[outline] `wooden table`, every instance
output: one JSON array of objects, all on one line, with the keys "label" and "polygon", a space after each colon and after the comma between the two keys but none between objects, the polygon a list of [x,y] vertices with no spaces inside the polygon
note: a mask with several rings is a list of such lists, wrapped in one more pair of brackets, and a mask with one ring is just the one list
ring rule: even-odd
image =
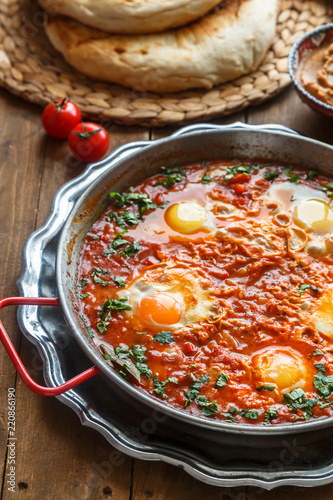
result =
[{"label": "wooden table", "polygon": [[[79,500],[94,499],[141,500],[147,499],[190,500],[264,500],[333,499],[333,484],[316,488],[279,488],[270,492],[253,487],[223,488],[208,486],[192,478],[180,469],[163,463],[142,461],[118,454],[112,455],[113,449],[103,437],[92,430],[81,425],[75,413],[56,399],[36,396],[20,381],[1,345],[0,350],[0,452],[2,475],[1,500],[15,499],[38,500]],[[85,165],[74,165],[68,152],[66,141],[53,140],[44,134],[40,121],[41,109],[0,90],[0,298],[18,294],[15,283],[20,274],[22,248],[28,236],[44,223],[49,213],[52,199],[59,187],[82,172]],[[287,125],[306,135],[329,143],[333,142],[332,123],[314,113],[301,102],[290,87],[285,93],[265,104],[217,121],[223,123],[241,120],[252,124],[277,123]],[[35,348],[21,335],[16,322],[16,311],[12,308],[2,311],[1,317],[26,365],[38,382],[43,384],[40,362]],[[16,468],[15,493],[8,491],[7,420],[7,401],[9,388],[16,388]],[[109,128],[112,148],[133,140],[155,139],[170,134],[172,129],[150,130],[143,128],[113,126]]]}]

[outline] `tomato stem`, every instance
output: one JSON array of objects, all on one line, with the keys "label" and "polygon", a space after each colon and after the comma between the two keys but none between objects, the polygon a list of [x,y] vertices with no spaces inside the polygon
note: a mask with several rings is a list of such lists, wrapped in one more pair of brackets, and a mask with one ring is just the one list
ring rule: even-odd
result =
[{"label": "tomato stem", "polygon": [[67,98],[65,98],[59,103],[60,102],[56,102],[54,103],[57,109],[57,116],[63,108],[67,102]]},{"label": "tomato stem", "polygon": [[98,133],[103,129],[99,128],[90,132],[87,132],[86,127],[84,123],[82,123],[83,128],[83,132],[71,132],[76,135],[81,139],[84,140],[90,139],[88,138],[92,136],[93,135]]}]

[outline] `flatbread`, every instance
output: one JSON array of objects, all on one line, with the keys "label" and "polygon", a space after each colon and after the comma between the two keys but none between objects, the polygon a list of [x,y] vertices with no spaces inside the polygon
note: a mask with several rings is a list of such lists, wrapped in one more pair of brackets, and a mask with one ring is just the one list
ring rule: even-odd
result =
[{"label": "flatbread", "polygon": [[120,34],[133,34],[157,32],[184,25],[203,16],[222,1],[220,0],[38,0],[42,7],[52,16],[56,14],[68,16],[88,25],[108,32]]},{"label": "flatbread", "polygon": [[62,53],[67,61],[81,72],[95,79],[118,83],[141,91],[172,92],[195,87],[209,88],[253,71],[262,60],[274,37],[278,5],[278,0],[230,0],[223,3],[220,9],[185,27],[156,34],[127,36],[113,35],[86,26],[66,17],[56,17],[50,20],[46,26],[46,32],[53,45]]}]

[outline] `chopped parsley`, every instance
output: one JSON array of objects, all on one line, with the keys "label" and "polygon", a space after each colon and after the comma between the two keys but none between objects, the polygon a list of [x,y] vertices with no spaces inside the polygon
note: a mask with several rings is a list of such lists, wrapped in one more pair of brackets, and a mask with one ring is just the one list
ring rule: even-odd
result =
[{"label": "chopped parsley", "polygon": [[153,379],[153,382],[155,387],[154,392],[155,392],[164,399],[167,397],[165,393],[165,386],[169,383],[179,384],[179,382],[177,378],[175,377],[171,377],[162,382],[160,382],[158,381],[158,377],[155,375]]},{"label": "chopped parsley", "polygon": [[284,394],[283,398],[282,403],[287,405],[287,406],[290,411],[294,411],[299,409],[303,411],[303,418],[306,419],[313,417],[311,409],[312,409],[316,402],[315,400],[306,398],[305,392],[300,387],[291,391],[290,393]]},{"label": "chopped parsley", "polygon": [[153,336],[154,342],[154,343],[158,341],[159,342],[162,344],[170,344],[174,340],[172,335],[170,331],[163,331]]},{"label": "chopped parsley", "polygon": [[225,386],[226,385],[229,378],[226,374],[222,372],[218,377],[215,384],[215,388],[221,388]]},{"label": "chopped parsley", "polygon": [[300,174],[292,174],[291,171],[292,167],[291,165],[283,169],[283,173],[289,178],[289,182],[298,184],[300,179]]},{"label": "chopped parsley", "polygon": [[133,243],[126,246],[121,254],[122,257],[134,257],[136,253],[140,251],[141,249],[140,245],[135,241]]},{"label": "chopped parsley", "polygon": [[270,421],[276,418],[278,413],[278,412],[276,408],[269,408],[266,412],[265,410],[264,419],[264,425],[269,425]]},{"label": "chopped parsley", "polygon": [[88,335],[91,339],[94,338],[94,334],[92,328],[88,325],[87,324],[87,323],[83,315],[80,315],[80,318],[83,322],[87,331]]},{"label": "chopped parsley", "polygon": [[120,359],[127,359],[129,356],[129,350],[125,347],[123,346],[119,346],[115,348],[115,352],[116,356]]},{"label": "chopped parsley", "polygon": [[298,293],[301,294],[305,292],[306,290],[310,288],[310,285],[308,284],[303,284],[305,283],[301,284],[298,290]]},{"label": "chopped parsley", "polygon": [[256,388],[256,390],[260,392],[261,390],[265,390],[272,391],[275,389],[275,386],[271,385],[265,385],[265,384],[261,386]]},{"label": "chopped parsley", "polygon": [[317,189],[324,191],[328,197],[333,197],[333,182],[330,182],[323,186],[319,185],[318,184]]},{"label": "chopped parsley", "polygon": [[100,278],[100,275],[109,275],[110,273],[110,272],[106,270],[102,270],[98,268],[94,268],[94,269],[91,275],[93,278],[95,283],[98,284],[102,284],[103,287],[107,286],[109,283],[109,282]]},{"label": "chopped parsley", "polygon": [[108,325],[110,324],[108,320],[111,316],[111,314],[110,313],[106,315],[101,321],[96,324],[97,328],[101,335],[103,335],[106,333]]},{"label": "chopped parsley", "polygon": [[318,293],[318,288],[313,285],[302,283],[304,284],[301,284],[298,290],[298,293],[301,294],[305,292],[305,291],[309,289],[315,293]]},{"label": "chopped parsley", "polygon": [[267,171],[266,173],[265,171],[264,177],[265,179],[273,182],[279,175],[279,172],[277,171]]},{"label": "chopped parsley", "polygon": [[122,231],[122,232],[117,234],[113,241],[109,244],[110,249],[116,250],[117,249],[121,246],[128,244],[128,240],[122,239],[121,236],[127,231]]},{"label": "chopped parsley", "polygon": [[234,405],[225,415],[226,419],[233,422],[237,422],[235,418],[234,417],[238,411],[238,410]]},{"label": "chopped parsley", "polygon": [[88,283],[88,279],[87,278],[83,278],[79,284],[77,284],[77,288],[83,288]]},{"label": "chopped parsley", "polygon": [[114,277],[116,276],[112,277],[111,276],[111,280],[119,287],[125,287],[126,285],[125,281],[122,278],[118,277]]},{"label": "chopped parsley", "polygon": [[251,410],[247,408],[246,409],[239,411],[239,416],[240,416],[254,420],[258,419],[258,411],[254,410]]},{"label": "chopped parsley", "polygon": [[119,227],[124,229],[126,225],[129,226],[136,226],[138,223],[138,217],[135,213],[130,211],[125,210],[119,214],[113,211],[108,214],[107,217],[109,221],[115,221]]},{"label": "chopped parsley", "polygon": [[209,175],[205,174],[204,175],[201,180],[202,183],[204,184],[208,184],[208,183],[213,181],[213,180]]},{"label": "chopped parsley", "polygon": [[156,209],[158,205],[150,199],[148,195],[144,193],[138,193],[132,192],[128,193],[124,193],[110,192],[111,203],[117,208],[122,208],[126,205],[127,207],[133,203],[137,205],[141,213],[142,213],[149,209]]},{"label": "chopped parsley", "polygon": [[[124,360],[129,359],[131,355],[134,360],[135,365],[137,369],[140,373],[148,378],[152,377],[152,372],[146,363],[147,359],[145,356],[146,348],[140,345],[136,345],[130,350],[124,346],[120,346],[115,348],[115,353],[119,360]],[[123,364],[123,368],[129,369],[130,367]]]},{"label": "chopped parsley", "polygon": [[84,293],[80,294],[77,292],[75,292],[75,296],[79,298],[79,299],[83,299],[87,297],[88,295],[88,293]]},{"label": "chopped parsley", "polygon": [[163,178],[155,183],[154,186],[162,185],[163,186],[169,189],[173,187],[176,182],[181,182],[183,179],[183,177],[186,177],[186,173],[184,169],[176,167],[173,168],[161,167],[161,169],[163,173]]},{"label": "chopped parsley", "polygon": [[307,180],[308,180],[312,181],[314,177],[317,177],[319,175],[317,171],[311,170],[307,173],[306,181]]},{"label": "chopped parsley", "polygon": [[236,175],[240,173],[245,173],[243,174],[250,175],[251,170],[255,167],[251,165],[242,165],[238,166],[232,167],[227,167],[226,175],[224,177],[222,182],[226,182],[233,178]]},{"label": "chopped parsley", "polygon": [[195,398],[195,403],[202,407],[202,411],[206,416],[210,416],[219,413],[218,407],[216,402],[215,401],[211,402],[209,402],[205,396],[199,395]]},{"label": "chopped parsley", "polygon": [[326,376],[325,373],[325,368],[323,364],[322,363],[318,363],[315,365],[319,372],[318,373],[314,378],[313,384],[317,391],[321,396],[327,397],[332,394],[333,390],[333,376]]},{"label": "chopped parsley", "polygon": [[325,355],[322,351],[319,350],[315,350],[312,354],[312,356],[310,357]]},{"label": "chopped parsley", "polygon": [[196,399],[199,394],[202,384],[209,381],[209,377],[208,377],[204,375],[199,379],[201,380],[196,380],[193,374],[191,374],[192,379],[193,383],[190,390],[185,392],[185,407],[187,407],[192,401]]},{"label": "chopped parsley", "polygon": [[128,301],[128,297],[124,297],[119,300],[113,299],[109,299],[103,303],[101,310],[98,314],[99,317],[103,320],[107,320],[111,317],[109,315],[111,311],[115,311],[117,313],[124,310],[131,310],[132,306],[125,303]]}]

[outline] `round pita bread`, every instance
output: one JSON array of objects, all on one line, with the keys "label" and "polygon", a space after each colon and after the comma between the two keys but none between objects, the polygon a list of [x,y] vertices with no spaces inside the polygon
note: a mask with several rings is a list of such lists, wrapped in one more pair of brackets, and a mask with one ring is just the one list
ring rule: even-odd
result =
[{"label": "round pita bread", "polygon": [[69,18],[63,17],[54,17],[46,26],[46,32],[55,48],[61,52],[67,61],[84,74],[93,78],[117,83],[140,91],[171,92],[196,87],[210,88],[214,85],[225,82],[252,71],[259,65],[274,37],[276,23],[278,0],[231,0],[224,3],[220,9],[186,27],[157,34],[129,36],[112,35],[83,25]]},{"label": "round pita bread", "polygon": [[59,14],[71,17],[87,25],[109,32],[120,34],[133,34],[157,32],[184,25],[203,16],[222,1],[220,0],[39,0],[40,5],[51,15]]}]

